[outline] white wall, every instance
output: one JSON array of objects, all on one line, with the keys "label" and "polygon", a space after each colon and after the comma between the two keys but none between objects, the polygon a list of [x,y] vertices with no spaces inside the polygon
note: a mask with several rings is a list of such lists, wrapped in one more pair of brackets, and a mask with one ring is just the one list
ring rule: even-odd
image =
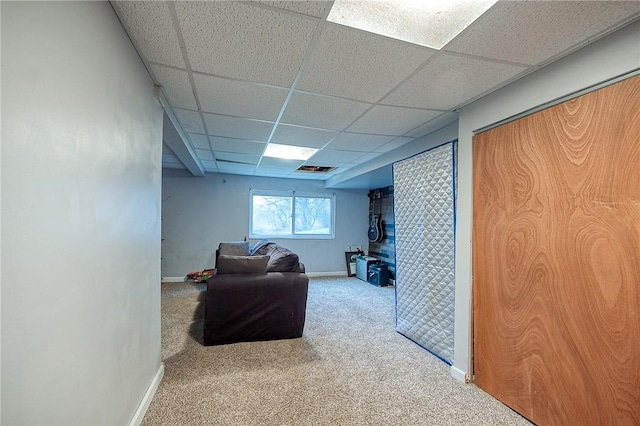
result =
[{"label": "white wall", "polygon": [[[0,216],[0,333],[2,329],[2,275],[2,221]],[[0,334],[0,425],[2,422],[2,385],[1,387],[2,379],[2,339]],[[2,103],[0,98],[0,129],[2,129]],[[0,137],[0,166],[2,163],[2,137]],[[2,60],[0,54],[0,82],[2,78]],[[1,190],[0,193],[0,212],[2,212],[2,201]],[[2,8],[0,4],[0,22],[2,22]],[[2,174],[0,170],[0,188],[2,188]],[[1,31],[0,33],[0,43],[1,41]],[[0,89],[0,95],[1,93],[1,87]]]},{"label": "white wall", "polygon": [[368,213],[369,202],[366,191],[326,190],[322,181],[273,178],[220,174],[208,174],[204,177],[180,177],[180,171],[166,170],[163,178],[162,235],[162,277],[180,277],[191,271],[197,271],[214,266],[214,252],[220,242],[240,240],[249,235],[249,189],[290,190],[328,194],[336,193],[336,238],[331,240],[273,239],[298,254],[308,272],[346,272],[344,253],[349,245],[367,247]]},{"label": "white wall", "polygon": [[129,424],[156,375],[161,372],[160,329],[160,241],[162,109],[153,97],[153,84],[108,2],[2,2],[2,202],[2,424]]},{"label": "white wall", "polygon": [[471,341],[472,227],[472,210],[473,190],[472,173],[472,139],[474,131],[530,109],[623,74],[640,67],[640,21],[629,26],[550,65],[510,85],[467,106],[460,111],[459,124],[457,230],[456,243],[456,315],[453,375],[461,380],[471,370]]}]

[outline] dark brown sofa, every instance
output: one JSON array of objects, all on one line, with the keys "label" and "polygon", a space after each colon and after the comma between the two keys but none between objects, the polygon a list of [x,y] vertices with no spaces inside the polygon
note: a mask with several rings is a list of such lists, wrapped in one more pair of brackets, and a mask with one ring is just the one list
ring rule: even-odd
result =
[{"label": "dark brown sofa", "polygon": [[[298,260],[297,255],[274,243],[268,242],[261,242],[246,253],[226,255],[222,243],[216,255],[216,267],[219,272],[207,280],[207,290],[205,300],[204,331],[204,345],[217,345],[240,342],[297,338],[302,336],[305,322],[308,285],[308,278],[304,271],[304,266]],[[273,269],[288,269],[288,271],[277,271]],[[236,253],[235,248],[231,252]]]}]

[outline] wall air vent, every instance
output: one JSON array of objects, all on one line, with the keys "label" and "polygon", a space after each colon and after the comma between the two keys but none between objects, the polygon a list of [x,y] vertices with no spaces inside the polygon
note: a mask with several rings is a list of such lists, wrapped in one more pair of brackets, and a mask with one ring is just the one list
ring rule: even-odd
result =
[{"label": "wall air vent", "polygon": [[337,167],[324,166],[320,166],[304,165],[300,167],[295,171],[301,172],[316,173],[327,173],[333,170]]}]

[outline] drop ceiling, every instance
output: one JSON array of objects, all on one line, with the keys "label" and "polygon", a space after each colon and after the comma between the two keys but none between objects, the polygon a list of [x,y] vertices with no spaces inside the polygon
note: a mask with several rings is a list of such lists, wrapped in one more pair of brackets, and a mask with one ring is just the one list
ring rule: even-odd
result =
[{"label": "drop ceiling", "polygon": [[[111,1],[112,5],[154,81],[161,87],[161,99],[166,110],[163,168],[187,169],[196,176],[206,172],[325,180],[411,142],[457,120],[457,109],[640,18],[640,1],[499,1],[439,50],[429,48],[326,21],[333,1]],[[263,156],[268,143],[317,148],[318,152],[307,161],[284,160]],[[336,167],[331,172],[320,174],[296,172],[301,165]]]}]

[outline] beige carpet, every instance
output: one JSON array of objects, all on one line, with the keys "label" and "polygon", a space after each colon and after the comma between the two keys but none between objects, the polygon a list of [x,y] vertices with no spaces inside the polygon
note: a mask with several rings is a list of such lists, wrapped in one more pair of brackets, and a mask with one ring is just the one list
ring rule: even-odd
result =
[{"label": "beige carpet", "polygon": [[162,347],[165,375],[143,421],[145,425],[459,425],[530,425],[526,420],[473,385],[465,385],[451,378],[448,365],[394,331],[394,291],[392,287],[378,288],[354,278],[311,278],[308,298],[307,319],[303,337],[299,339],[246,343],[208,347],[202,346],[202,308],[199,302],[206,286],[192,283],[162,283]]}]

